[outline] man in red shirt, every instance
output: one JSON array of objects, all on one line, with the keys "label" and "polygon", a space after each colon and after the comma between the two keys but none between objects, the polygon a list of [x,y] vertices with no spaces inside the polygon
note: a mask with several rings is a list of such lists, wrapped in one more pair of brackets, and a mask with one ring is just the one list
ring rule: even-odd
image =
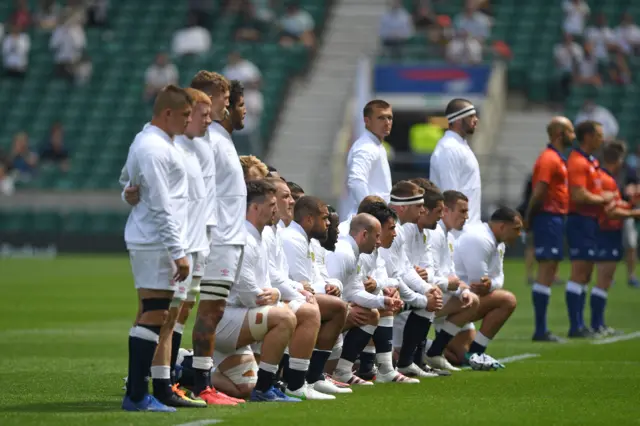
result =
[{"label": "man in red shirt", "polygon": [[591,337],[593,334],[584,324],[583,314],[586,301],[586,288],[589,283],[598,252],[597,239],[599,230],[598,219],[604,206],[613,200],[613,193],[602,191],[599,170],[599,163],[592,154],[603,144],[603,130],[601,124],[591,121],[586,121],[577,125],[576,132],[578,146],[570,154],[567,162],[570,199],[566,229],[571,261],[571,270],[570,279],[567,283],[565,294],[570,323],[569,338]]},{"label": "man in red shirt", "polygon": [[603,164],[599,171],[602,184],[602,190],[615,194],[613,200],[601,213],[599,220],[600,229],[597,242],[598,246],[597,281],[596,286],[592,288],[590,296],[591,318],[591,329],[601,335],[608,335],[615,334],[615,330],[606,326],[604,316],[609,288],[613,280],[617,264],[623,258],[623,219],[630,217],[634,218],[640,216],[640,210],[631,210],[631,205],[623,200],[615,178],[623,164],[626,148],[623,142],[612,141],[606,144],[603,150]]},{"label": "man in red shirt", "polygon": [[574,128],[570,120],[565,117],[554,117],[547,127],[549,142],[546,149],[539,156],[534,166],[532,181],[532,195],[525,216],[526,222],[532,229],[534,237],[535,254],[538,265],[537,279],[532,288],[532,297],[535,315],[535,331],[533,337],[533,341],[542,341],[557,342],[561,340],[547,329],[546,313],[551,293],[551,287],[557,274],[558,264],[563,258],[564,234],[565,220],[569,203],[568,174],[565,158],[563,152],[570,147],[575,136]]}]

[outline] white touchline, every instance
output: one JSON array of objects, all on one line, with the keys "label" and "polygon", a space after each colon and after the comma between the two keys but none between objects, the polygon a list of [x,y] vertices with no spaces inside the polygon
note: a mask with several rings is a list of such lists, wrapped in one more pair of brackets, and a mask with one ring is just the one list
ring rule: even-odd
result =
[{"label": "white touchline", "polygon": [[516,355],[498,359],[498,361],[504,364],[504,363],[508,363],[522,360],[526,359],[535,358],[540,356],[540,354],[529,353],[525,353],[525,354]]},{"label": "white touchline", "polygon": [[629,340],[637,338],[640,338],[640,331],[637,331],[632,333],[616,336],[611,337],[600,340],[595,340],[590,343],[594,345],[599,345],[615,343],[621,341]]},{"label": "white touchline", "polygon": [[203,426],[215,424],[223,422],[221,421],[223,420],[215,419],[211,419],[209,420],[202,420],[185,423],[177,425],[178,426]]}]

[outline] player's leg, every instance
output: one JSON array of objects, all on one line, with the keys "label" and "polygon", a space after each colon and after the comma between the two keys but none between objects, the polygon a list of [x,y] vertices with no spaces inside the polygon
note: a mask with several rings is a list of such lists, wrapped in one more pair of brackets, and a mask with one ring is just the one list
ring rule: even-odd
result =
[{"label": "player's leg", "polygon": [[531,232],[528,232],[525,237],[525,267],[527,282],[530,285],[534,283],[536,263],[534,243],[534,239]]},{"label": "player's leg", "polygon": [[516,297],[510,292],[499,288],[484,296],[480,297],[480,303],[473,321],[482,320],[482,324],[469,348],[469,354],[483,354],[490,342],[497,334],[513,313],[517,305]]},{"label": "player's leg", "polygon": [[435,368],[451,371],[459,370],[450,364],[444,355],[445,349],[454,338],[460,332],[461,328],[475,319],[480,305],[480,301],[478,297],[473,297],[471,305],[463,308],[463,303],[458,297],[446,295],[448,299],[441,310],[437,313],[438,321],[441,321],[441,325],[437,328],[436,337],[427,351],[427,363],[431,366]]},{"label": "player's leg", "polygon": [[288,355],[284,355],[282,360],[283,378],[290,390],[297,391],[304,387],[309,367],[310,361],[317,338],[320,327],[320,312],[318,306],[314,304],[305,303],[301,304],[297,303],[289,303],[289,308],[295,310],[296,320],[296,326],[289,343]]},{"label": "player's leg", "polygon": [[[341,382],[349,384],[365,384],[370,385],[374,383],[364,381],[352,373],[354,363],[367,344],[371,339],[379,322],[380,316],[378,310],[365,308],[355,305],[351,305],[344,329],[345,332],[341,355],[333,375],[335,379]],[[367,318],[366,324],[361,326],[356,325],[353,319],[355,313]]]},{"label": "player's leg", "polygon": [[415,309],[410,311],[403,330],[402,345],[399,352],[397,363],[398,370],[404,374],[412,375],[416,375],[420,377],[435,377],[435,374],[420,373],[419,368],[414,362],[416,356],[416,352],[420,351],[419,355],[421,358],[424,348],[421,344],[425,339],[431,327],[435,315],[423,309]]},{"label": "player's leg", "polygon": [[470,322],[462,327],[456,336],[448,344],[444,352],[445,357],[449,363],[455,366],[459,366],[466,363],[466,359],[465,357],[469,350],[471,344],[477,335],[474,323]]},{"label": "player's leg", "polygon": [[175,408],[164,405],[148,394],[148,378],[160,336],[161,329],[167,320],[169,308],[175,289],[172,279],[173,262],[166,251],[131,251],[130,255],[133,277],[142,309],[134,327],[131,328],[129,335],[129,354],[127,392],[123,401],[122,408],[128,411],[156,411],[173,412]]},{"label": "player's leg", "polygon": [[[211,374],[211,383],[215,388],[224,393],[235,398],[249,399],[256,383],[258,367],[251,351],[245,347],[238,350],[230,356],[224,357]],[[216,353],[216,362],[222,356],[218,353]]]},{"label": "player's leg", "polygon": [[212,358],[216,340],[216,329],[225,311],[226,301],[231,287],[234,283],[242,261],[242,247],[236,246],[217,246],[213,245],[210,249],[210,253],[206,264],[204,277],[201,282],[200,299],[192,334],[194,353],[193,364],[195,375],[194,393],[211,404],[218,403],[225,395],[210,388],[210,371],[213,365]]},{"label": "player's leg", "polygon": [[565,297],[570,324],[569,337],[576,338],[590,337],[592,333],[585,327],[583,316],[586,299],[587,287],[590,281],[595,261],[598,253],[597,244],[598,222],[593,218],[588,218],[574,215],[570,215],[567,220],[567,239],[570,250],[571,266],[570,278],[566,285]]},{"label": "player's leg", "polygon": [[636,276],[638,234],[635,219],[629,218],[624,220],[623,235],[623,240],[625,252],[625,261],[627,270],[628,282],[629,286],[637,288],[640,287],[640,282]]},{"label": "player's leg", "polygon": [[[357,376],[366,381],[371,381],[375,379],[376,372],[375,362],[375,358],[376,354],[375,345],[371,338],[364,350],[360,353],[359,358],[359,368],[357,374]],[[386,311],[381,311],[380,314],[381,317],[386,316],[393,316],[393,314]]]},{"label": "player's leg", "polygon": [[592,288],[590,296],[591,320],[591,327],[594,332],[602,335],[615,334],[614,330],[606,326],[605,317],[605,312],[609,290],[613,281],[617,265],[622,258],[623,254],[623,235],[622,230],[616,230],[612,231],[601,231],[599,241],[599,261],[597,264],[596,286]]},{"label": "player's leg", "polygon": [[[392,312],[388,311],[384,311],[381,315],[378,325],[373,335],[373,339],[376,354],[375,357],[378,368],[375,378],[375,383],[389,383],[393,382],[400,383],[419,383],[419,380],[406,376],[395,369],[393,364],[394,324],[394,317]],[[418,346],[420,339],[412,339],[410,344]],[[403,332],[403,340],[401,344],[401,351],[404,345],[407,335]],[[425,310],[419,311],[425,316],[431,315]],[[411,354],[410,365],[413,365],[413,351]],[[422,372],[424,376],[428,373]]]}]

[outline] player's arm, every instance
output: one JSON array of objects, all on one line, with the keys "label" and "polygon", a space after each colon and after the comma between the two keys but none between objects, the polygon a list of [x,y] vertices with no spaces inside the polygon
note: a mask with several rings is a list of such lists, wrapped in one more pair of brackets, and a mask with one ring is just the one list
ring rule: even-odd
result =
[{"label": "player's arm", "polygon": [[461,177],[459,176],[460,164],[460,153],[455,150],[443,150],[439,152],[438,161],[432,161],[431,165],[432,169],[430,176],[432,180],[438,187],[441,191],[452,190],[460,191],[465,183],[460,181]]},{"label": "player's arm", "polygon": [[549,181],[541,181],[543,180],[537,182],[532,191],[531,197],[525,215],[525,223],[529,224],[531,223],[531,219],[542,207],[543,203],[547,196],[549,187]]},{"label": "player's arm", "polygon": [[303,289],[303,285],[289,278],[288,265],[285,256],[281,256],[283,261],[279,265],[275,254],[277,251],[276,245],[278,244],[275,234],[267,235],[262,234],[267,243],[268,253],[268,262],[269,276],[272,286],[280,291],[283,300],[288,300],[305,299],[299,291]]},{"label": "player's arm", "polygon": [[258,278],[255,272],[255,265],[259,265],[259,256],[258,251],[253,244],[246,244],[243,259],[238,278],[238,282],[234,289],[237,293],[242,305],[249,308],[253,308],[258,306],[258,297],[264,292],[260,284],[264,285],[266,283],[259,283]]},{"label": "player's arm", "polygon": [[408,260],[401,244],[397,244],[397,238],[390,248],[381,250],[380,253],[384,260],[388,275],[391,277],[395,278],[399,281],[403,281],[411,290],[423,294],[431,287],[423,280],[420,277]]},{"label": "player's arm", "polygon": [[482,238],[474,235],[473,237],[465,238],[459,241],[459,243],[456,247],[457,253],[456,259],[463,265],[468,277],[468,283],[473,292],[477,293],[488,292],[491,284],[486,281],[489,276],[489,261],[491,250],[490,244]]},{"label": "player's arm", "polygon": [[312,283],[315,277],[312,274],[313,271],[308,268],[309,263],[307,258],[309,247],[303,239],[295,238],[282,238],[283,248],[289,267],[289,277],[293,280],[300,282],[306,281],[307,282]]},{"label": "player's arm", "polygon": [[441,265],[442,258],[441,254],[443,251],[448,251],[448,249],[444,234],[437,232],[432,232],[428,247],[430,260],[432,261],[432,266],[429,270],[430,275],[429,275],[431,282],[443,292],[448,291],[450,282],[449,278],[443,275]]},{"label": "player's arm", "polygon": [[586,168],[579,165],[576,165],[569,162],[569,168],[568,172],[569,178],[569,189],[571,201],[580,204],[599,205],[603,205],[611,201],[612,197],[592,193],[586,189],[587,185],[587,174],[588,172]]},{"label": "player's arm", "polygon": [[377,154],[362,148],[354,151],[351,164],[347,176],[347,186],[349,191],[358,202],[362,200],[370,194],[369,185],[369,177],[373,162],[374,162]]},{"label": "player's arm", "polygon": [[141,178],[147,188],[149,193],[147,205],[162,242],[169,252],[174,260],[180,259],[185,257],[185,252],[181,235],[180,228],[170,211],[171,201],[169,195],[169,186],[167,177],[170,172],[167,155],[150,152],[141,152],[139,156],[139,161]]}]

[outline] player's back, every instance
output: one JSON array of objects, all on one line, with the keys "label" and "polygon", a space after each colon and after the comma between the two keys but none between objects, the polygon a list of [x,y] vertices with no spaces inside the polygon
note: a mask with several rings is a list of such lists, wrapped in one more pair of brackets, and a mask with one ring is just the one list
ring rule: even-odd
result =
[{"label": "player's back", "polygon": [[[608,170],[602,168],[599,169],[602,191],[610,192],[614,193],[614,202],[619,205],[629,206],[623,199],[615,178]],[[599,218],[599,223],[600,229],[606,231],[621,230],[623,227],[623,219],[612,218],[608,217],[603,208]]]},{"label": "player's back", "polygon": [[569,212],[569,207],[568,169],[564,157],[553,146],[548,146],[540,155],[536,161],[534,167],[532,179],[532,188],[535,188],[538,183],[542,182],[548,185],[547,193],[542,206],[542,212],[554,214],[565,215]]},{"label": "player's back", "polygon": [[[598,161],[593,156],[589,155],[578,149],[574,149],[570,154],[567,161],[569,190],[573,187],[582,187],[593,194],[601,194],[601,185],[600,176],[598,171],[599,165]],[[573,214],[591,217],[598,217],[601,209],[599,205],[590,205],[578,203],[570,198],[569,205],[569,214]]]}]

